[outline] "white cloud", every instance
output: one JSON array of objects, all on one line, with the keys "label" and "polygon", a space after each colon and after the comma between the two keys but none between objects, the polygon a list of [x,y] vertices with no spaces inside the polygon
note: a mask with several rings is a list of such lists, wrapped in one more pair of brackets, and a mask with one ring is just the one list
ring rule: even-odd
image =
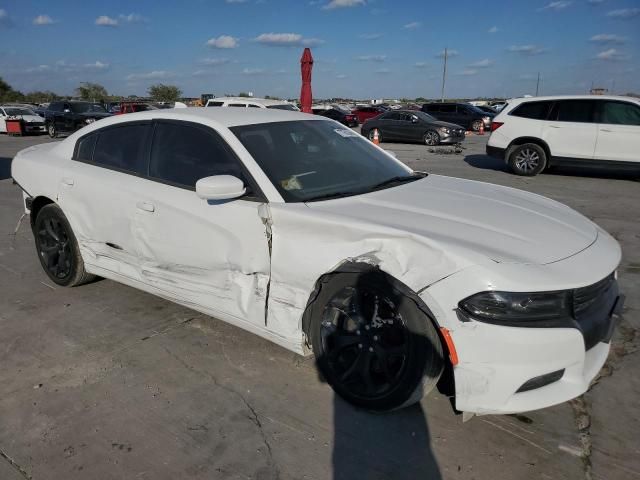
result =
[{"label": "white cloud", "polygon": [[204,58],[199,61],[200,65],[213,66],[217,66],[226,64],[230,62],[230,60],[226,58]]},{"label": "white cloud", "polygon": [[135,13],[131,13],[127,15],[120,14],[122,15],[119,15],[119,19],[124,23],[129,23],[133,24],[140,23],[144,23],[148,22],[148,19],[139,14]]},{"label": "white cloud", "polygon": [[535,45],[511,45],[507,50],[511,52],[529,56],[541,54],[547,51],[543,48]]},{"label": "white cloud", "polygon": [[133,74],[127,75],[127,80],[159,80],[169,78],[175,75],[171,72],[167,71],[151,71],[151,72]]},{"label": "white cloud", "polygon": [[359,38],[367,40],[373,40],[381,38],[384,35],[381,33],[369,33],[367,34],[361,34],[360,33]]},{"label": "white cloud", "polygon": [[617,35],[611,34],[599,34],[591,37],[590,40],[592,42],[604,44],[622,44],[625,42],[625,38]]},{"label": "white cloud", "polygon": [[415,68],[420,68],[420,69],[429,67],[427,66],[429,65],[425,62],[416,62],[414,65]]},{"label": "white cloud", "polygon": [[0,9],[0,28],[6,28],[13,27],[14,23],[12,19],[9,15],[6,10],[2,9]]},{"label": "white cloud", "polygon": [[422,23],[420,22],[411,22],[406,24],[402,27],[405,29],[416,29],[422,26]]},{"label": "white cloud", "polygon": [[619,9],[608,12],[606,16],[613,18],[627,19],[635,17],[640,15],[640,8],[627,8],[625,9]]},{"label": "white cloud", "polygon": [[488,33],[494,33],[498,32],[498,27],[496,26],[491,27],[488,31]]},{"label": "white cloud", "polygon": [[493,65],[493,61],[489,59],[484,59],[473,63],[468,66],[468,67],[473,69],[478,68],[487,68]]},{"label": "white cloud", "polygon": [[347,8],[352,7],[363,6],[367,3],[365,0],[331,0],[329,3],[323,6],[323,9],[327,10],[331,9],[342,8]]},{"label": "white cloud", "polygon": [[296,46],[316,46],[325,42],[323,40],[315,38],[304,38],[301,34],[293,33],[263,33],[253,40],[264,45],[271,46],[287,47]]},{"label": "white cloud", "polygon": [[96,62],[82,65],[84,66],[82,67],[89,70],[91,70],[103,71],[109,69],[110,65],[108,63],[104,63],[99,61],[96,61]]},{"label": "white cloud", "polygon": [[230,49],[235,48],[239,46],[237,39],[231,36],[225,35],[220,35],[222,36],[211,38],[205,44],[211,48],[224,49]]},{"label": "white cloud", "polygon": [[28,73],[40,73],[47,72],[51,70],[51,67],[48,65],[46,65],[42,64],[44,65],[39,65],[35,67],[31,67],[26,69],[27,74]]},{"label": "white cloud", "polygon": [[265,73],[265,70],[261,68],[246,68],[242,70],[242,74],[247,75],[260,75]]},{"label": "white cloud", "polygon": [[364,55],[356,57],[356,60],[361,61],[383,62],[387,59],[387,55]]},{"label": "white cloud", "polygon": [[44,25],[50,25],[56,22],[48,15],[40,15],[34,18],[32,23],[39,26]]},{"label": "white cloud", "polygon": [[[459,53],[457,50],[453,49],[448,49],[447,52],[447,57],[450,58],[455,57],[459,55]],[[444,58],[445,51],[443,50],[437,54],[436,57],[440,58]]]},{"label": "white cloud", "polygon": [[545,6],[540,9],[541,10],[552,10],[556,11],[564,9],[570,6],[573,2],[571,1],[552,1]]},{"label": "white cloud", "polygon": [[472,76],[477,74],[478,72],[477,70],[473,69],[466,69],[461,72],[460,71],[460,75],[467,76]]},{"label": "white cloud", "polygon": [[614,48],[609,49],[601,52],[596,55],[596,59],[601,60],[614,61],[618,60],[622,60],[626,58],[623,54]]},{"label": "white cloud", "polygon": [[339,79],[344,79],[348,78],[348,75],[344,74],[340,74],[336,75],[336,78]]},{"label": "white cloud", "polygon": [[119,24],[117,19],[112,18],[108,16],[102,15],[104,16],[100,16],[95,20],[95,24],[99,26],[113,27],[117,27]]}]

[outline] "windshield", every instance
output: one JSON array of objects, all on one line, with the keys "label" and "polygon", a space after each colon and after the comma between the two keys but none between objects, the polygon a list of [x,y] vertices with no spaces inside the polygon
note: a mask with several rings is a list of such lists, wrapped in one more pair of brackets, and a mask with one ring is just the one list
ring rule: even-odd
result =
[{"label": "windshield", "polygon": [[291,104],[279,104],[275,105],[271,105],[266,108],[273,109],[283,110],[292,111],[299,111],[299,110],[295,105]]},{"label": "windshield", "polygon": [[36,115],[32,110],[25,108],[17,108],[13,107],[15,108],[6,108],[4,109],[7,115],[10,116],[15,116],[32,115]]},{"label": "windshield", "polygon": [[286,202],[301,202],[361,194],[380,188],[393,186],[394,182],[400,183],[422,177],[413,174],[411,170],[381,151],[353,130],[338,126],[335,122],[318,120],[267,123],[230,128],[263,170]]},{"label": "windshield", "polygon": [[430,115],[421,111],[411,111],[410,113],[413,115],[417,116],[419,118],[424,121],[431,122],[437,121],[437,119]]},{"label": "windshield", "polygon": [[484,111],[477,107],[472,105],[468,105],[467,108],[469,108],[472,112],[485,116],[487,115],[487,112]]},{"label": "windshield", "polygon": [[75,113],[87,113],[92,112],[107,113],[103,106],[99,104],[85,103],[70,103],[70,109]]}]

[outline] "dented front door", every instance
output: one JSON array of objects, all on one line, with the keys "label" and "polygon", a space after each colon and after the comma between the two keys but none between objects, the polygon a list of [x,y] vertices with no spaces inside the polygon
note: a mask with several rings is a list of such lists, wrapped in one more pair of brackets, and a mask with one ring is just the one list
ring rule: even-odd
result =
[{"label": "dented front door", "polygon": [[201,199],[193,191],[161,183],[148,181],[143,192],[136,197],[134,220],[134,232],[139,259],[140,277],[144,282],[169,293],[177,299],[243,320],[248,321],[257,326],[265,326],[265,307],[270,268],[269,250],[265,227],[259,213],[260,202],[241,200],[212,202]]}]

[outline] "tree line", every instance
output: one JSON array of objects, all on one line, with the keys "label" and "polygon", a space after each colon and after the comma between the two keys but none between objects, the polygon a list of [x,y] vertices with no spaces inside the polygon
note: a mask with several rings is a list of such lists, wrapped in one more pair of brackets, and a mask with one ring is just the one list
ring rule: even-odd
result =
[{"label": "tree line", "polygon": [[[36,91],[23,93],[15,89],[0,77],[0,103],[16,102],[35,103],[44,103],[68,97],[59,95],[51,91]],[[105,87],[96,83],[86,82],[82,82],[74,91],[76,97],[84,100],[96,102],[111,101],[123,100],[124,96],[110,95]],[[182,95],[181,89],[174,85],[156,84],[150,86],[147,91],[149,96],[155,101],[162,102],[174,102],[180,99]]]}]

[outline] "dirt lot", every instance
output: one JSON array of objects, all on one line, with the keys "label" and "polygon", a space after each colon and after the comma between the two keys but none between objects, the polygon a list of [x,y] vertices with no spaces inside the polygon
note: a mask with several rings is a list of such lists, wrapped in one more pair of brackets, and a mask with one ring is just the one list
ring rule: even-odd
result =
[{"label": "dirt lot", "polygon": [[39,266],[27,221],[13,234],[21,214],[21,193],[9,178],[11,157],[20,149],[49,138],[0,138],[0,440],[0,479],[440,479],[640,479],[640,377],[637,373],[640,314],[640,182],[623,176],[560,170],[531,179],[511,176],[500,162],[484,156],[485,137],[468,137],[463,154],[432,153],[420,145],[383,145],[415,169],[512,186],[548,196],[574,207],[612,233],[624,247],[619,283],[627,296],[625,317],[614,339],[611,357],[595,386],[582,399],[525,415],[477,417],[466,423],[453,413],[448,400],[435,392],[416,406],[384,416],[358,412],[335,397],[330,388],[319,380],[312,359],[304,359],[220,321],[105,279],[73,290],[53,286]]}]

